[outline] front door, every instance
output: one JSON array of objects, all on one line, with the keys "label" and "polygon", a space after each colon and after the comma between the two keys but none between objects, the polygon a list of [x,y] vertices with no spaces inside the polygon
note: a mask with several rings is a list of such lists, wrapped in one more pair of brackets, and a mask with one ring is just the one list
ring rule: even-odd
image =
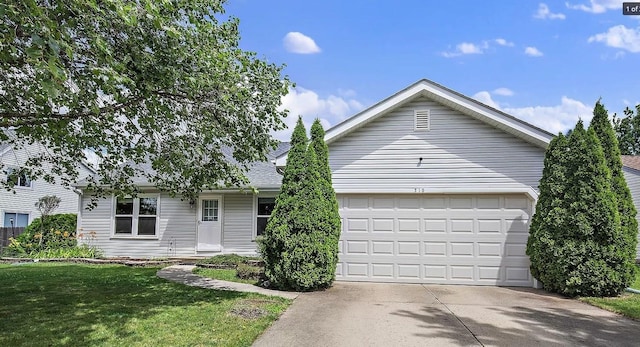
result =
[{"label": "front door", "polygon": [[197,251],[212,252],[217,252],[222,250],[221,241],[221,224],[222,208],[220,196],[201,196],[198,203],[197,240]]}]

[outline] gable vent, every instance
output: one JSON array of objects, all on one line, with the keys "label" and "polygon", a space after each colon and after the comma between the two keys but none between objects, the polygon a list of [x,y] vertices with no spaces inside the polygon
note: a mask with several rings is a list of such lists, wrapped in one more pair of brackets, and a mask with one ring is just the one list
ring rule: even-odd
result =
[{"label": "gable vent", "polygon": [[430,110],[426,109],[427,110],[415,110],[414,113],[415,130],[418,131],[426,131],[430,130]]}]

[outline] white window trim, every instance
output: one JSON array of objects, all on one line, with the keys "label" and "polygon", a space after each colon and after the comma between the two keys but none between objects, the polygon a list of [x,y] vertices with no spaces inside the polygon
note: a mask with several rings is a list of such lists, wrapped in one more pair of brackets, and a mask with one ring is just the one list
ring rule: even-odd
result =
[{"label": "white window trim", "polygon": [[258,198],[277,198],[278,193],[276,192],[266,192],[264,193],[258,194],[254,194],[253,205],[253,215],[252,240],[254,243],[257,237],[257,229],[258,207]]},{"label": "white window trim", "polygon": [[[132,234],[123,234],[115,232],[116,226],[116,218],[117,196],[113,195],[112,198],[111,223],[111,239],[145,239],[156,240],[160,239],[159,221],[161,212],[160,209],[161,201],[159,192],[154,194],[138,194],[133,203],[132,226]],[[156,215],[155,213],[156,223],[155,227],[156,235],[138,235],[139,201],[140,198],[156,198],[157,204]],[[127,215],[118,215],[121,216],[129,216]]]},{"label": "white window trim", "polygon": [[[27,225],[29,225],[32,221],[32,215],[31,211],[10,210],[3,210],[2,213],[2,225],[4,225],[4,223],[5,213],[9,213],[24,214],[28,215],[28,221]],[[17,225],[16,228],[18,228]]]},{"label": "white window trim", "polygon": [[[14,187],[14,189],[23,190],[33,190],[33,179],[29,179],[29,185],[27,186],[23,186],[19,185],[20,181],[20,177],[18,177],[18,182]],[[18,171],[20,167],[8,165],[6,169],[14,170]],[[9,178],[9,174],[7,174],[5,179],[6,179],[7,182]],[[26,174],[25,177],[27,177]]]}]

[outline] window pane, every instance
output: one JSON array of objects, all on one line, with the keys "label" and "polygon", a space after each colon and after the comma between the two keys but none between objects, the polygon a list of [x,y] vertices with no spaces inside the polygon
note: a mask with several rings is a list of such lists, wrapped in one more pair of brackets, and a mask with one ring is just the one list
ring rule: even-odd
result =
[{"label": "window pane", "polygon": [[116,217],[115,233],[122,234],[131,234],[132,232],[132,217]]},{"label": "window pane", "polygon": [[142,215],[156,215],[157,207],[157,198],[140,198],[139,201],[140,201],[139,208],[139,214]]},{"label": "window pane", "polygon": [[266,227],[268,221],[268,217],[258,217],[257,220],[257,235],[259,236],[263,234]]},{"label": "window pane", "polygon": [[18,186],[27,187],[31,187],[31,181],[25,174],[21,173],[18,178]]},{"label": "window pane", "polygon": [[[14,213],[5,213],[4,216],[4,227],[17,227],[16,222],[17,224],[16,215],[15,213]],[[13,221],[13,226],[12,224]]]},{"label": "window pane", "polygon": [[138,220],[138,235],[154,235],[156,234],[155,230],[156,224],[156,217],[140,217]]},{"label": "window pane", "polygon": [[119,215],[132,215],[133,213],[133,198],[119,198],[117,199],[116,210],[116,214]]},{"label": "window pane", "polygon": [[202,200],[202,221],[218,221],[218,200]]},{"label": "window pane", "polygon": [[269,216],[270,216],[272,212],[275,207],[275,198],[259,198],[258,201],[258,215]]},{"label": "window pane", "polygon": [[28,214],[24,214],[18,213],[17,216],[17,224],[14,226],[19,227],[27,227],[29,222],[29,216]]}]

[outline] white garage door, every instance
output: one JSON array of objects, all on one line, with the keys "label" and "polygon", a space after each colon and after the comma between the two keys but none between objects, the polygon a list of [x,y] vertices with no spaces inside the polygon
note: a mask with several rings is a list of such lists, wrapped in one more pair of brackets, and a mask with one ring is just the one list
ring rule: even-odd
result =
[{"label": "white garage door", "polygon": [[529,271],[529,260],[525,253],[532,202],[528,197],[522,194],[510,195],[338,195],[342,220],[342,232],[340,244],[340,259],[337,270],[337,280],[361,281],[519,286],[532,286],[532,278]]}]

